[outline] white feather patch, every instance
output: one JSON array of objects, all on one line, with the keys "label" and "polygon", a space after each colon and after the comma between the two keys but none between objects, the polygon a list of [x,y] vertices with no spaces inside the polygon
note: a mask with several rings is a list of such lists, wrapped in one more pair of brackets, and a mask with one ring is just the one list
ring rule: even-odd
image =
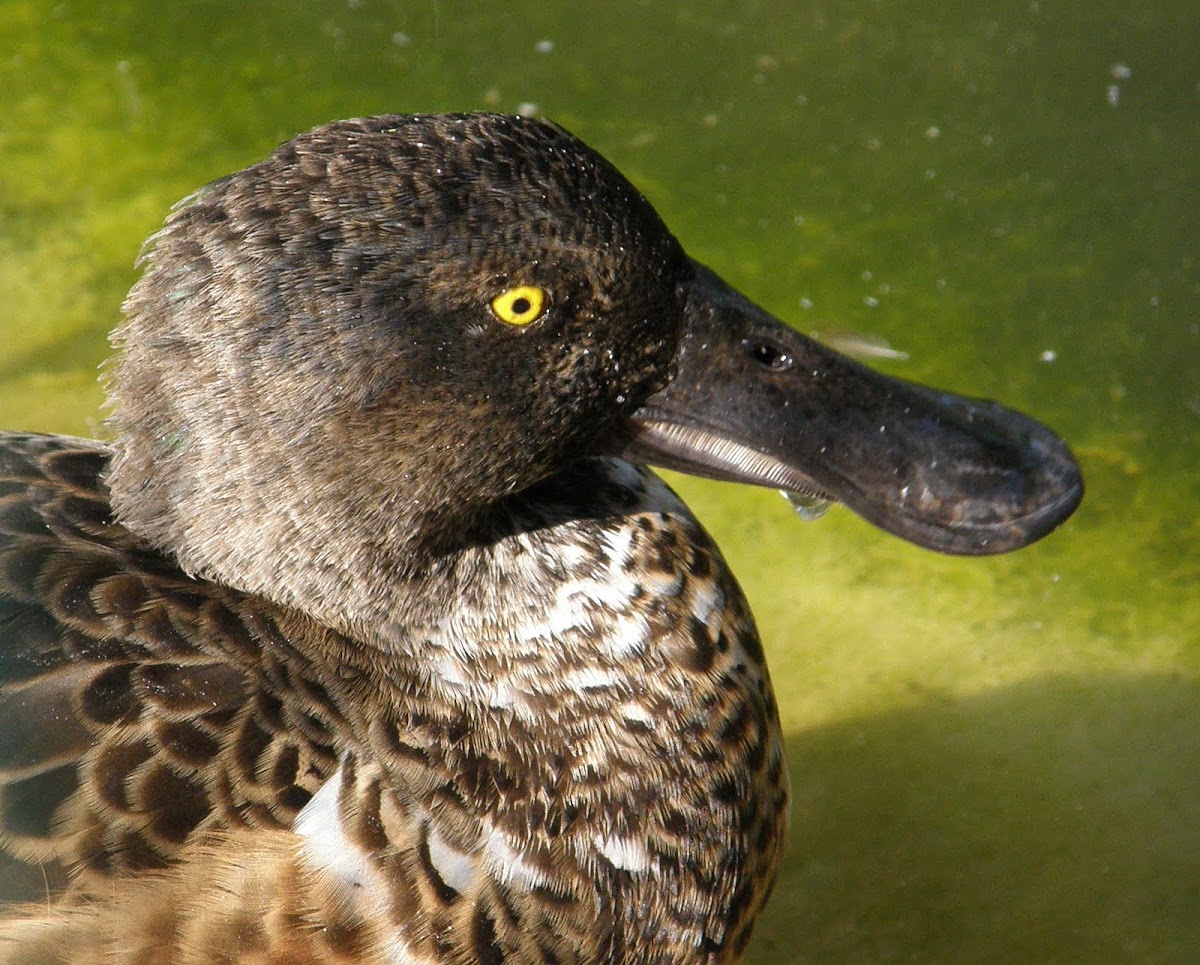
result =
[{"label": "white feather patch", "polygon": [[428,829],[428,849],[430,861],[434,869],[445,884],[461,894],[469,892],[478,876],[478,864],[475,858],[450,845],[440,834],[435,825],[429,824]]},{"label": "white feather patch", "polygon": [[347,837],[342,824],[339,806],[339,793],[343,775],[340,769],[327,780],[299,813],[293,827],[295,833],[304,839],[301,851],[304,862],[318,877],[341,908],[364,917],[385,912],[388,906],[387,888],[379,873],[372,865],[367,854]]},{"label": "white feather patch", "polygon": [[596,849],[616,868],[634,873],[640,873],[648,871],[650,867],[650,857],[642,842],[613,835],[608,837],[596,837],[595,842]]},{"label": "white feather patch", "polygon": [[515,885],[529,890],[548,884],[549,880],[545,874],[528,863],[524,858],[509,842],[504,834],[493,827],[485,840],[485,852],[490,872],[502,883]]}]

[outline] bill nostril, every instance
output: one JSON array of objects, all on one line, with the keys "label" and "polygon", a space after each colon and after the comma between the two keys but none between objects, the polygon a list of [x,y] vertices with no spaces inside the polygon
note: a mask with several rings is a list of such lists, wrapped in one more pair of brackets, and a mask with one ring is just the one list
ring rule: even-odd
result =
[{"label": "bill nostril", "polygon": [[751,339],[744,343],[749,355],[756,363],[772,372],[781,372],[791,368],[794,363],[794,358],[781,347],[770,341],[759,339]]}]

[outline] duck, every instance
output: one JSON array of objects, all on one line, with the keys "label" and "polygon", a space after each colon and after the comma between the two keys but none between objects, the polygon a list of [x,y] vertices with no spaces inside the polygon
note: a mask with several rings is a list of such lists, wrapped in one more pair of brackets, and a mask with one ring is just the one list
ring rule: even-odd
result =
[{"label": "duck", "polygon": [[771,890],[787,837],[789,794],[778,709],[754,617],[718,546],[651,466],[839,502],[887,532],[942,553],[984,554],[1014,551],[1052,532],[1080,503],[1083,481],[1067,445],[1048,428],[1015,410],[884,376],[786,326],[690,257],[644,196],[602,156],[550,120],[492,114],[384,115],[329,123],[287,141],[263,161],[213,182],[180,203],[146,245],[106,372],[111,442],[7,431],[0,436],[0,957],[11,963],[718,963],[739,961]]}]

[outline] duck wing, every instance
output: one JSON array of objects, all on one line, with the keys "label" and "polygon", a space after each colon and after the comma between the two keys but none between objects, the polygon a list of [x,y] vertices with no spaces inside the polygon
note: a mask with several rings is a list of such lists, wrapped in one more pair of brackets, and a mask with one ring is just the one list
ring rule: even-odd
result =
[{"label": "duck wing", "polygon": [[[300,701],[281,701],[276,695],[295,689],[270,612],[231,590],[189,577],[112,520],[102,474],[111,451],[100,443],[70,438],[0,433],[0,901],[42,900],[74,883],[94,887],[97,878],[168,866],[196,834],[213,828],[285,828],[337,765],[328,727]],[[260,645],[265,636],[276,637],[268,655]]]}]

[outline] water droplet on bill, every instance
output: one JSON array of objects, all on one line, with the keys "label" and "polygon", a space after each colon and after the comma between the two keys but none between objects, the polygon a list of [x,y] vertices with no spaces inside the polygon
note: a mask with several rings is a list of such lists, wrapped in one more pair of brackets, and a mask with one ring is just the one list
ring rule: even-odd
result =
[{"label": "water droplet on bill", "polygon": [[804,493],[785,490],[778,490],[790,504],[798,517],[805,521],[814,521],[825,515],[831,504],[831,500],[820,496]]}]

